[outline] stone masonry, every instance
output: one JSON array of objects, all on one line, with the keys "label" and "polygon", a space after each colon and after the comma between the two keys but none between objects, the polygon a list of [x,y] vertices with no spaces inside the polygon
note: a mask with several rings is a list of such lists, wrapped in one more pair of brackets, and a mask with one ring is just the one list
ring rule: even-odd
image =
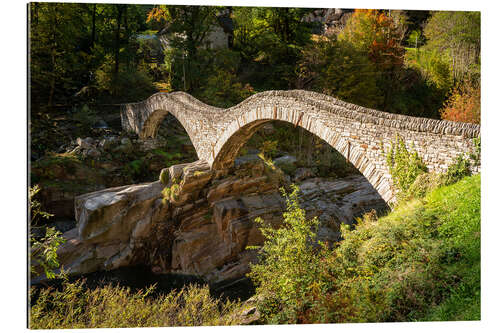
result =
[{"label": "stone masonry", "polygon": [[323,139],[342,154],[363,174],[384,199],[389,202],[395,198],[391,186],[391,179],[385,159],[385,154],[398,136],[403,139],[407,146],[417,151],[430,171],[439,172],[446,171],[448,167],[458,155],[470,153],[473,148],[473,139],[480,136],[480,125],[413,117],[383,112],[344,102],[332,97],[313,92],[298,90],[289,91],[267,91],[253,95],[237,105],[226,109],[208,106],[185,92],[163,93],[156,93],[143,102],[122,104],[121,117],[123,129],[137,133],[141,139],[154,138],[162,119],[169,113],[175,116],[185,128],[196,150],[199,159],[205,161],[215,170],[227,168],[233,164],[239,150],[261,125],[270,121],[285,121],[301,127]]}]

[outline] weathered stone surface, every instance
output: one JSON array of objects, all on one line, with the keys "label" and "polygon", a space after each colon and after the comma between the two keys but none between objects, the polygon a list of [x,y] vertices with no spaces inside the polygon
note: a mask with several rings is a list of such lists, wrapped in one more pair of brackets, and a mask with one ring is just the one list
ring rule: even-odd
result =
[{"label": "weathered stone surface", "polygon": [[403,139],[408,146],[412,145],[422,158],[430,171],[445,171],[457,155],[469,153],[473,148],[472,139],[480,135],[480,125],[412,117],[373,110],[341,101],[332,97],[317,93],[298,90],[290,91],[269,91],[255,94],[236,106],[224,109],[209,106],[182,92],[155,94],[143,102],[124,104],[121,113],[123,129],[137,133],[142,138],[154,137],[163,118],[169,113],[176,117],[185,128],[195,148],[199,158],[206,161],[212,169],[223,169],[232,165],[240,149],[253,134],[264,124],[273,120],[285,121],[301,127],[318,136],[338,151],[359,170],[386,201],[392,201],[394,197],[391,179],[385,160],[384,151],[388,151],[391,144],[397,136]]},{"label": "weathered stone surface", "polygon": [[295,172],[294,178],[294,182],[299,182],[305,180],[305,179],[313,177],[314,175],[313,171],[309,168],[298,168]]},{"label": "weathered stone surface", "polygon": [[79,236],[82,240],[101,241],[123,240],[128,238],[131,232],[137,223],[141,221],[151,219],[151,208],[155,200],[161,197],[161,191],[164,186],[159,182],[153,183],[112,188],[79,196],[75,198],[75,214]]},{"label": "weathered stone surface", "polygon": [[84,149],[88,149],[93,148],[95,143],[93,139],[90,137],[84,138],[86,139],[78,138],[76,140],[76,144],[77,142],[78,146]]},{"label": "weathered stone surface", "polygon": [[[255,251],[246,250],[247,246],[262,245],[264,238],[254,221],[258,216],[277,227],[282,223],[282,215],[285,209],[285,202],[278,190],[281,184],[277,182],[270,182],[267,176],[252,178],[251,173],[260,162],[247,164],[248,169],[236,168],[226,178],[216,179],[205,162],[196,161],[171,170],[179,170],[179,196],[186,198],[180,200],[164,200],[161,191],[166,186],[159,182],[106,189],[77,197],[75,201],[75,213],[77,217],[77,227],[64,234],[68,241],[58,252],[63,266],[72,274],[86,273],[97,270],[106,270],[141,263],[150,265],[154,272],[173,272],[198,275],[213,283],[240,277],[249,271],[251,262],[256,261]],[[362,175],[331,181],[319,178],[307,179],[299,184],[303,200],[301,204],[309,218],[318,215],[321,225],[318,234],[318,239],[332,243],[338,240],[340,223],[352,224],[355,217],[373,208],[386,209],[384,201]],[[279,170],[266,170],[278,174]]]},{"label": "weathered stone surface", "polygon": [[360,217],[364,214],[374,209],[379,212],[385,211],[389,208],[386,203],[377,193],[373,187],[363,176],[359,175],[331,181],[320,178],[307,179],[299,185],[302,195],[303,207],[306,211],[307,218],[311,218],[317,215],[322,225],[338,233],[341,223],[352,225],[355,221],[356,217]]}]

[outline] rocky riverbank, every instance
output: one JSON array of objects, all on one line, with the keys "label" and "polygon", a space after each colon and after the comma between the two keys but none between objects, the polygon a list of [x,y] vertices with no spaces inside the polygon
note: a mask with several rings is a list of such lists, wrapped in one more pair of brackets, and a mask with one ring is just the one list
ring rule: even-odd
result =
[{"label": "rocky riverbank", "polygon": [[[202,161],[178,165],[162,170],[159,181],[148,183],[110,188],[78,196],[75,200],[76,227],[63,234],[67,241],[57,252],[64,268],[71,275],[75,275],[136,265],[146,265],[155,273],[174,273],[198,276],[213,284],[240,278],[249,271],[249,263],[256,261],[256,251],[246,250],[247,246],[263,244],[263,237],[254,222],[255,217],[260,217],[278,227],[285,207],[279,188],[289,186],[292,180],[279,169],[254,158],[244,158],[236,162],[233,169],[215,173]],[[318,216],[322,223],[318,235],[321,240],[332,243],[339,240],[341,223],[353,224],[357,216],[374,209],[380,212],[388,207],[363,176],[356,175],[334,180],[311,177],[312,173],[305,170],[297,170],[295,178],[302,192],[302,204],[309,217]]]}]

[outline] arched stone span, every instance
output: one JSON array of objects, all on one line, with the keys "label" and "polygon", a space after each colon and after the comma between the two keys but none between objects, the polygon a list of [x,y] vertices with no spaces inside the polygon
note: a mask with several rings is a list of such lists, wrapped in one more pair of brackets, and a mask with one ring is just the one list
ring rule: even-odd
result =
[{"label": "arched stone span", "polygon": [[469,153],[473,147],[472,139],[480,135],[480,125],[413,117],[388,113],[370,109],[341,101],[332,97],[317,93],[298,90],[290,91],[269,91],[253,95],[236,106],[226,109],[217,108],[204,104],[188,94],[180,92],[155,94],[143,102],[122,105],[122,125],[125,130],[134,131],[142,138],[153,137],[163,117],[170,111],[185,128],[197,152],[199,158],[208,162],[211,167],[217,169],[226,167],[231,165],[239,149],[263,122],[275,120],[285,121],[300,126],[324,140],[341,153],[364,174],[385,200],[390,201],[395,197],[390,185],[391,180],[385,160],[384,151],[388,151],[392,142],[398,136],[415,149],[431,171],[445,171],[457,155]]}]

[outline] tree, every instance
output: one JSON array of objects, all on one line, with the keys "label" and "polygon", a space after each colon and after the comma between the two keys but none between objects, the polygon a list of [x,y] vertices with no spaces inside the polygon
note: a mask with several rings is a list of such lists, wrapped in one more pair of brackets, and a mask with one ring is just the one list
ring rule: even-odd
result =
[{"label": "tree", "polygon": [[300,57],[301,49],[309,43],[311,34],[311,24],[302,22],[302,18],[312,9],[300,8],[281,8],[261,7],[255,8],[237,7],[233,10],[235,23],[235,49],[241,53],[243,62],[246,68],[245,72],[251,72],[247,75],[251,84],[259,90],[274,89],[286,89],[295,88],[297,81],[296,64]]},{"label": "tree", "polygon": [[365,55],[350,44],[343,41],[338,41],[334,38],[318,37],[302,50],[301,58],[298,63],[299,81],[298,88],[305,89],[310,89],[333,96],[345,101],[364,106],[373,108],[377,108],[381,107],[383,101],[381,97],[382,93],[377,85],[376,67]]},{"label": "tree", "polygon": [[445,102],[444,106],[440,111],[442,119],[454,121],[473,123],[479,124],[481,119],[481,95],[479,83],[475,83],[470,80],[467,80],[454,88],[449,99]]},{"label": "tree", "polygon": [[424,34],[428,41],[427,42],[426,48],[430,50],[436,50],[439,54],[444,54],[450,57],[455,82],[462,81],[465,77],[473,75],[476,80],[479,75],[480,55],[480,12],[463,12],[442,11],[438,12],[434,12],[426,25],[424,29]]},{"label": "tree", "polygon": [[378,77],[378,86],[382,89],[384,98],[382,109],[389,110],[393,101],[393,97],[398,79],[404,63],[404,49],[401,44],[403,40],[405,31],[404,24],[404,16],[399,15],[397,20],[391,16],[387,15],[383,12],[375,10],[359,10],[357,9],[348,21],[343,31],[339,36],[339,40],[347,42],[361,52],[365,52],[371,62],[375,65],[376,71],[373,75]]},{"label": "tree", "polygon": [[166,57],[167,67],[171,68],[174,74],[173,83],[174,89],[181,89],[190,92],[196,91],[200,87],[199,77],[204,65],[202,59],[200,59],[198,50],[203,46],[206,38],[216,23],[217,14],[221,8],[213,6],[179,6],[161,5],[152,9],[148,15],[147,22],[155,21],[164,24],[164,29],[169,35],[169,50]]}]

